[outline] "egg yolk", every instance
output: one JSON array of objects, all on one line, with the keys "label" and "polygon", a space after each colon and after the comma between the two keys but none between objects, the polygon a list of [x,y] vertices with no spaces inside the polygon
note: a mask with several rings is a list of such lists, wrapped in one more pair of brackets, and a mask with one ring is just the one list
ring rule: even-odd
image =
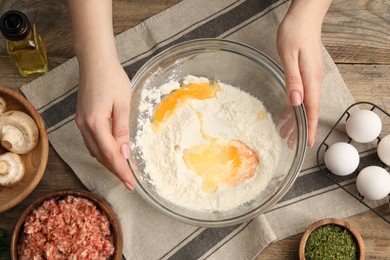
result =
[{"label": "egg yolk", "polygon": [[183,151],[183,159],[188,169],[192,170],[193,172],[202,177],[202,188],[205,192],[212,193],[216,192],[218,186],[224,184],[229,186],[233,186],[245,179],[252,178],[259,163],[259,159],[256,153],[246,145],[240,141],[234,140],[227,140],[220,138],[215,138],[207,134],[204,129],[204,117],[202,113],[196,111],[200,124],[200,132],[203,138],[209,142],[205,144],[201,144],[188,148]]},{"label": "egg yolk", "polygon": [[205,192],[212,193],[216,192],[218,186],[224,184],[229,186],[233,186],[240,182],[253,176],[259,163],[259,159],[256,153],[250,148],[242,142],[235,140],[226,140],[218,138],[214,138],[213,140],[205,144],[200,144],[184,150],[183,153],[183,158],[188,168],[198,175],[202,177],[202,188]]},{"label": "egg yolk", "polygon": [[152,129],[157,132],[161,124],[167,121],[172,114],[182,105],[186,103],[190,99],[195,99],[202,100],[211,98],[215,97],[217,92],[221,89],[217,82],[208,82],[206,83],[191,83],[180,88],[174,92],[170,94],[160,103],[155,112],[152,123]]},{"label": "egg yolk", "polygon": [[[259,158],[255,152],[241,141],[235,140],[227,140],[219,138],[215,138],[207,135],[203,128],[204,120],[202,113],[196,111],[200,124],[200,133],[207,143],[196,145],[187,149],[183,150],[183,159],[187,167],[196,174],[202,177],[202,188],[205,192],[214,193],[220,185],[233,186],[240,182],[253,176],[259,163]],[[217,92],[221,89],[217,82],[208,82],[206,83],[191,83],[182,87],[165,97],[156,109],[152,121],[152,130],[156,133],[159,129],[177,110],[181,106],[191,99],[203,100],[215,97]],[[265,112],[259,113],[257,119],[264,119]]]}]

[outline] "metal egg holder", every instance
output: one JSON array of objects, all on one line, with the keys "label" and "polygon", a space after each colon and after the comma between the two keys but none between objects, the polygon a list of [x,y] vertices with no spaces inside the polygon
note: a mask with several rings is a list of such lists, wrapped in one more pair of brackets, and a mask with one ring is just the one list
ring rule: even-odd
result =
[{"label": "metal egg holder", "polygon": [[[343,185],[341,183],[354,178],[358,175],[358,171],[359,167],[355,172],[347,176],[338,176],[329,171],[326,167],[325,164],[320,161],[321,156],[320,155],[322,151],[325,152],[329,147],[326,140],[330,139],[336,128],[342,123],[346,122],[351,114],[350,111],[352,109],[356,106],[363,105],[367,105],[371,107],[371,111],[382,114],[386,119],[386,117],[390,118],[390,114],[378,106],[372,103],[368,102],[356,102],[347,108],[333,126],[320,145],[317,151],[317,164],[320,170],[328,179],[364,205],[373,212],[385,221],[390,224],[390,213],[386,218],[384,214],[382,214],[369,205],[364,199],[364,197],[358,192],[354,192],[349,190]],[[387,168],[388,172],[388,167],[382,162],[378,159],[379,163],[382,168]],[[346,143],[351,143],[352,139],[345,133],[347,139]],[[380,142],[381,138],[378,135],[376,145]],[[389,201],[389,207],[390,205],[390,194],[388,195]]]}]

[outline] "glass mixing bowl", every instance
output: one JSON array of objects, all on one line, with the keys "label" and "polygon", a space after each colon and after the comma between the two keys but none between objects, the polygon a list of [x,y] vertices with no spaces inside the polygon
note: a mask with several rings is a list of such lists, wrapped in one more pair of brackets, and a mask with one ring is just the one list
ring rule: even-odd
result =
[{"label": "glass mixing bowl", "polygon": [[[217,227],[231,225],[244,222],[265,212],[280,199],[289,190],[299,173],[305,154],[307,142],[307,123],[305,111],[303,106],[293,107],[289,104],[284,81],[284,75],[282,69],[266,55],[249,46],[236,42],[218,39],[199,39],[178,44],[160,53],[144,64],[132,79],[132,92],[130,126],[131,157],[129,163],[136,180],[136,190],[142,198],[162,212],[182,222],[198,226]],[[260,100],[272,117],[282,141],[278,163],[271,179],[264,190],[260,191],[253,200],[236,208],[224,211],[218,210],[196,210],[175,204],[160,195],[158,191],[149,180],[149,176],[145,171],[145,163],[138,148],[133,145],[136,141],[136,134],[140,115],[141,90],[158,87],[172,80],[181,80],[188,75],[193,75],[217,80],[239,88]]]}]

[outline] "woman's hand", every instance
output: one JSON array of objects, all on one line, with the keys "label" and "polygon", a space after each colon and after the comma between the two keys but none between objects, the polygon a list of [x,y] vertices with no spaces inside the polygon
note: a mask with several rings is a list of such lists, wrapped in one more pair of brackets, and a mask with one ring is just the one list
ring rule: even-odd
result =
[{"label": "woman's hand", "polygon": [[293,106],[297,106],[304,102],[308,120],[308,146],[311,147],[314,145],[320,107],[320,90],[323,78],[323,69],[321,37],[321,28],[323,19],[331,2],[330,0],[294,0],[284,19],[279,27],[277,35],[277,48],[285,73],[285,77],[287,92],[290,102]]},{"label": "woman's hand", "polygon": [[119,61],[116,50],[112,22],[112,0],[90,0],[86,1],[68,0],[71,18],[75,51],[79,64],[79,86],[76,116],[76,123],[80,130],[85,144],[91,155],[112,172],[123,182],[128,189],[133,190],[135,181],[126,160],[129,156],[129,119],[131,90],[130,81]]},{"label": "woman's hand", "polygon": [[79,88],[77,104],[76,123],[80,130],[85,144],[91,155],[109,170],[117,175],[120,180],[124,183],[126,187],[132,190],[134,186],[134,178],[125,159],[129,159],[129,121],[131,90],[130,81],[119,62],[114,59],[113,61],[102,60],[87,66],[80,65],[80,71]]}]

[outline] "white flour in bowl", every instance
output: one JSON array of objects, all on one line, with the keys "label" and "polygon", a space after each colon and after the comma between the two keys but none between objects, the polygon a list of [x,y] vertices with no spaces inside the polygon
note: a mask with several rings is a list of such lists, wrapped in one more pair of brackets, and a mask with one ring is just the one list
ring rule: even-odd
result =
[{"label": "white flour in bowl", "polygon": [[[151,127],[151,122],[156,104],[160,103],[164,96],[179,88],[180,84],[176,81],[172,81],[162,86],[157,86],[150,90],[144,90],[141,94],[140,114],[143,116],[138,119],[138,128],[133,148],[139,149],[140,155],[145,163],[145,174],[149,176],[150,181],[155,187],[160,195],[171,202],[183,207],[195,210],[211,210],[224,211],[232,209],[252,200],[264,189],[272,177],[278,163],[281,141],[270,114],[266,110],[261,101],[235,87],[219,82],[221,88],[214,98],[202,100],[190,99],[176,111],[172,115],[160,130],[156,134]],[[220,185],[214,193],[205,192],[202,188],[202,177],[189,170],[183,159],[183,150],[208,141],[202,136],[201,129],[209,136],[230,140],[239,140],[256,152],[260,162],[256,169],[255,173],[251,178],[243,180],[234,186]],[[205,78],[200,78],[192,76],[187,76],[183,84],[205,82],[209,81]],[[203,114],[203,125],[199,119],[199,113]]]}]

